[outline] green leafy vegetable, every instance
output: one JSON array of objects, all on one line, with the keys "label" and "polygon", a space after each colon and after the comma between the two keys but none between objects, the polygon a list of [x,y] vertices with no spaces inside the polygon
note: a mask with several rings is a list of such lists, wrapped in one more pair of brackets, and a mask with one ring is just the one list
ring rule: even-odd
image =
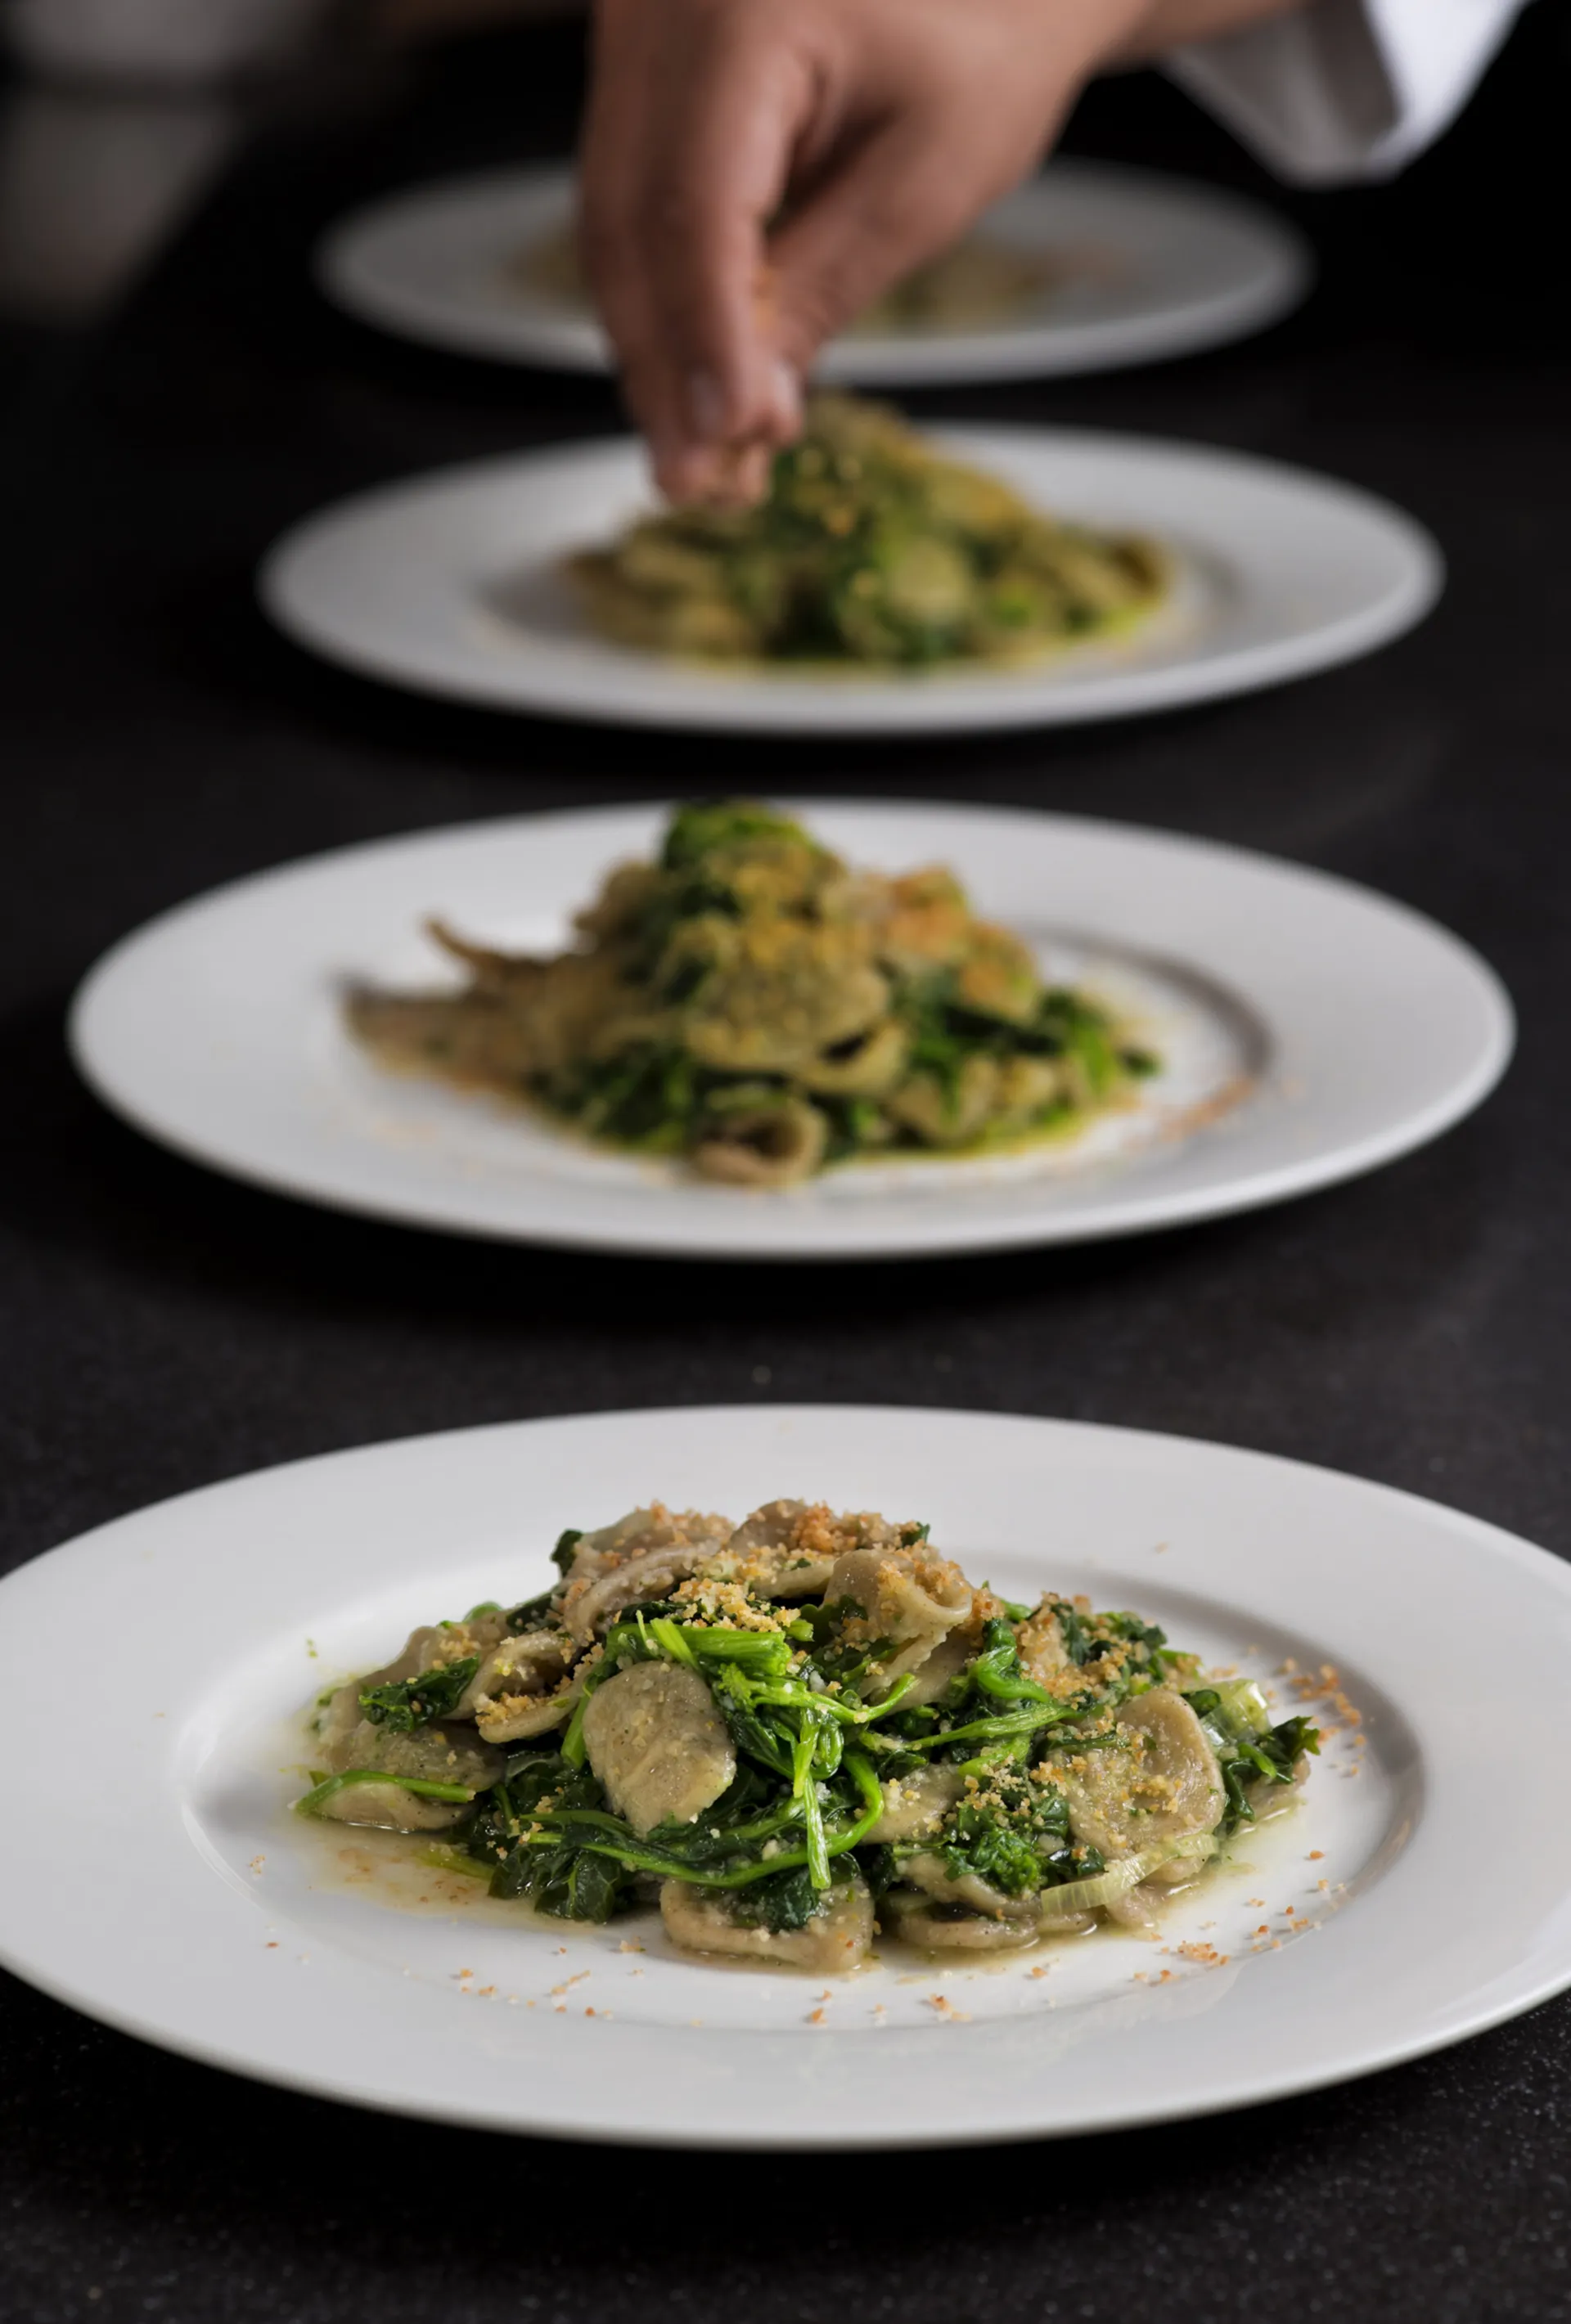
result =
[{"label": "green leafy vegetable", "polygon": [[774,1873],[739,1892],[731,1907],[731,1916],[744,1925],[762,1926],[779,1934],[803,1928],[821,1905],[821,1895],[807,1865],[782,1873]]},{"label": "green leafy vegetable", "polygon": [[[573,947],[517,976],[496,973],[490,948],[451,943],[474,973],[468,991],[420,998],[365,991],[350,1001],[350,1023],[384,1061],[526,1097],[587,1135],[651,1157],[683,1157],[700,1176],[781,1187],[851,1158],[941,1148],[977,1151],[1055,1132],[1126,1096],[1154,1063],[1115,1017],[1078,990],[1046,986],[1029,945],[975,913],[958,883],[942,869],[883,876],[854,872],[790,816],[752,799],[691,801],[674,811],[654,859],[619,867],[580,919]],[[807,529],[845,569],[826,601],[820,644],[851,622],[898,643],[897,658],[923,659],[947,649],[947,622],[900,598],[911,584],[910,543],[883,525],[837,548],[815,516]]]},{"label": "green leafy vegetable", "polygon": [[372,1769],[359,1769],[328,1776],[318,1782],[310,1792],[294,1803],[295,1812],[306,1815],[319,1815],[326,1803],[347,1788],[375,1784],[393,1785],[417,1797],[457,1803],[468,1803],[476,1795],[464,1786],[390,1775]]},{"label": "green leafy vegetable", "polygon": [[467,1656],[448,1664],[433,1666],[408,1681],[384,1683],[362,1689],[357,1699],[366,1720],[394,1733],[408,1733],[452,1714],[480,1666],[478,1656]]},{"label": "green leafy vegetable", "polygon": [[705,856],[718,848],[762,839],[813,848],[814,844],[799,825],[760,805],[724,799],[684,805],[672,817],[661,851],[661,865],[666,871],[680,871],[700,864]]},{"label": "green leafy vegetable", "polygon": [[1051,1783],[1005,1766],[989,1771],[989,1781],[980,1793],[961,1802],[947,1815],[939,1837],[939,1851],[949,1877],[956,1881],[972,1875],[1004,1895],[1018,1897],[1104,1870],[1104,1859],[1096,1849],[1072,1846],[1067,1801]]},{"label": "green leafy vegetable", "polygon": [[1319,1731],[1311,1720],[1298,1715],[1272,1725],[1264,1692],[1252,1681],[1236,1681],[1224,1685],[1191,1690],[1185,1697],[1198,1718],[1218,1757],[1226,1801],[1220,1833],[1224,1838],[1257,1815],[1252,1794],[1260,1786],[1291,1784],[1298,1761],[1307,1754],[1319,1754]]},{"label": "green leafy vegetable", "polygon": [[994,1619],[985,1624],[982,1648],[966,1673],[973,1690],[996,1702],[1032,1702],[1046,1704],[1055,1702],[1047,1690],[1025,1674],[1021,1668],[1014,1628],[1006,1619]]},{"label": "green leafy vegetable", "polygon": [[[1102,1907],[1140,1875],[1126,1854],[1109,1864],[1076,1836],[1077,1760],[1128,1743],[1118,1706],[1197,1665],[1141,1615],[1049,1596],[1040,1611],[994,1599],[966,1637],[968,1656],[922,1702],[911,1673],[891,1684],[886,1672],[901,1638],[865,1635],[875,1627],[859,1599],[777,1600],[747,1592],[725,1565],[621,1609],[595,1649],[579,1656],[558,1625],[549,1591],[505,1611],[510,1632],[551,1628],[572,1665],[577,1703],[565,1731],[505,1750],[500,1777],[481,1790],[363,1769],[318,1779],[298,1808],[316,1815],[347,1784],[388,1784],[454,1807],[444,1860],[547,1916],[599,1923],[648,1898],[652,1883],[676,1882],[720,1901],[737,1925],[782,1935],[806,1929],[855,1882],[907,1907],[912,1856],[938,1857],[947,1875],[979,1901],[1039,1898],[1045,1916]],[[701,1677],[730,1738],[735,1768],[723,1793],[690,1817],[637,1831],[617,1810],[587,1760],[585,1709],[618,1674],[652,1662]],[[1273,1721],[1266,1693],[1251,1680],[1219,1679],[1186,1691],[1219,1767],[1225,1802],[1219,1839],[1258,1814],[1263,1791],[1293,1783],[1320,1738],[1306,1717]],[[393,1736],[453,1715],[480,1667],[476,1656],[356,1690],[365,1716]],[[1067,1662],[1040,1683],[1021,1662],[1021,1627],[1056,1622]],[[872,1836],[902,1795],[884,1790],[891,1778],[919,1777],[943,1812]],[[899,1528],[899,1555],[921,1549],[929,1529],[916,1521]],[[554,1554],[565,1573],[584,1536],[569,1529]],[[1216,1844],[1207,1833],[1174,1843],[1199,1859]],[[488,1600],[465,1618],[494,1623],[504,1609]],[[924,1909],[931,1922],[968,1908],[958,1901]]]},{"label": "green leafy vegetable", "polygon": [[1053,1608],[1065,1648],[1071,1661],[1078,1666],[1083,1666],[1093,1658],[1099,1643],[1085,1619],[1070,1601],[1059,1600]]}]

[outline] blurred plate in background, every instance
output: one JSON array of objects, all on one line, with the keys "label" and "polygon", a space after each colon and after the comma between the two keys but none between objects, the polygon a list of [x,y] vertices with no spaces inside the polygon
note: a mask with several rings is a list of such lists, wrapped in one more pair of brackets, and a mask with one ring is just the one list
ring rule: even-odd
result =
[{"label": "blurred plate in background", "polygon": [[430,989],[445,980],[422,922],[435,911],[476,939],[531,952],[558,949],[613,863],[652,853],[665,812],[652,807],[519,817],[355,846],[239,882],[167,913],[106,954],[81,988],[71,1019],[73,1053],[90,1085],[133,1124],[192,1158],[277,1191],[402,1222],[500,1239],[688,1258],[857,1259],[1083,1241],[1245,1210],[1321,1187],[1385,1163],[1437,1136],[1483,1100],[1506,1065],[1514,1035],[1509,998],[1479,957],[1430,921],[1366,890],[1270,858],[1160,832],[996,808],[797,802],[813,834],[854,864],[892,873],[938,862],[956,872],[978,911],[1027,937],[1045,967],[1112,1000],[1162,1062],[1135,1106],[1092,1123],[1078,1139],[990,1156],[860,1163],[781,1190],[737,1189],[695,1178],[676,1163],[596,1148],[522,1107],[379,1068],[343,1029],[346,982]]},{"label": "blurred plate in background", "polygon": [[[1180,355],[1244,336],[1281,317],[1305,296],[1313,272],[1308,248],[1293,228],[1254,203],[1181,180],[1094,162],[1059,161],[988,211],[973,236],[979,260],[948,282],[947,318],[910,316],[897,327],[876,316],[830,346],[815,369],[821,381],[859,385],[934,384],[1091,372]],[[512,171],[422,187],[354,213],[331,230],[318,251],[318,278],[329,299],[361,318],[430,345],[476,355],[567,369],[607,370],[612,356],[569,259],[575,182],[565,167]]]},{"label": "blurred plate in background", "polygon": [[868,669],[851,665],[703,663],[623,648],[592,634],[559,567],[568,553],[607,542],[651,503],[641,448],[630,439],[571,445],[448,469],[391,484],[337,504],[293,528],[268,556],[259,580],[264,607],[300,642],[370,678],[496,708],[655,726],[775,733],[970,732],[1132,715],[1252,690],[1357,658],[1402,633],[1429,610],[1442,582],[1440,553],[1423,528],[1385,501],[1298,469],[1203,446],[1104,434],[970,426],[924,431],[937,447],[992,472],[1047,513],[1098,529],[1152,535],[1175,553],[1178,579],[1167,603],[1136,630],[1023,663]]}]

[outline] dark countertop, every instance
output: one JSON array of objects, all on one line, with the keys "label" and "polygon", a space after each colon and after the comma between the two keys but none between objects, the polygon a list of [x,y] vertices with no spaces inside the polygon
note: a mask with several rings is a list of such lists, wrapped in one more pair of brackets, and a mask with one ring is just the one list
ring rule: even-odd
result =
[{"label": "dark countertop", "polygon": [[[267,632],[247,595],[253,561],[280,527],[330,495],[423,466],[615,424],[604,387],[427,356],[339,321],[315,302],[303,267],[311,235],[335,210],[390,183],[567,143],[578,65],[570,30],[470,43],[410,77],[386,68],[296,93],[119,319],[11,402],[3,444],[5,823],[0,954],[0,1563],[12,1563],[134,1506],[262,1464],[410,1431],[588,1407],[764,1397],[938,1402],[1088,1417],[1239,1441],[1430,1492],[1571,1554],[1565,1389],[1568,1342],[1567,770],[1571,768],[1571,347],[1563,252],[1542,244],[1565,200],[1560,144],[1571,27],[1534,7],[1462,127],[1394,187],[1285,199],[1321,247],[1324,287],[1300,318],[1239,349],[1114,378],[912,400],[916,408],[1143,429],[1302,460],[1391,494],[1435,529],[1453,561],[1449,595],[1428,627],[1382,657],[1287,691],[1122,727],[950,744],[738,746],[511,722],[385,694],[315,666]],[[1369,882],[1443,918],[1496,963],[1522,1011],[1519,1061],[1483,1113],[1428,1151],[1351,1187],[1234,1222],[1102,1249],[857,1270],[678,1268],[464,1244],[321,1214],[202,1176],[116,1126],[73,1082],[60,1044],[67,993],[99,949],[154,910],[236,873],[358,837],[534,807],[788,783],[793,789],[984,798],[1151,822],[1261,846]],[[1447,2324],[1568,2316],[1565,2101],[1571,2002],[1368,2083],[1190,2127],[959,2157],[812,2163],[608,2154],[428,2129],[273,2092],[161,2055],[7,1982],[0,1986],[0,2316],[24,2324],[137,2318],[619,2324],[662,2309],[699,2319],[1113,2319],[1397,2316]],[[1071,143],[1259,186],[1252,165],[1171,89],[1145,76],[1094,93]],[[1458,1898],[1509,1911],[1510,1869],[1457,1834]]]}]

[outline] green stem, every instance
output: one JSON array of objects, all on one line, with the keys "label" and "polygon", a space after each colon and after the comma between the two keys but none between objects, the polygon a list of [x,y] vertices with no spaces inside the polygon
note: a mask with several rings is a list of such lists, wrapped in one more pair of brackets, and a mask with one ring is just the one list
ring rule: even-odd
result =
[{"label": "green stem", "polygon": [[559,1747],[560,1757],[568,1766],[579,1770],[585,1766],[587,1755],[583,1735],[584,1720],[587,1703],[594,1690],[594,1673],[585,1683]]},{"label": "green stem", "polygon": [[[586,1849],[620,1861],[629,1868],[680,1879],[693,1886],[723,1890],[737,1889],[778,1872],[809,1864],[809,1849],[805,1845],[725,1873],[710,1873],[646,1845],[590,1837],[579,1842]],[[831,1860],[860,1844],[867,1837],[883,1809],[883,1793],[871,1765],[858,1754],[849,1754],[845,1764],[864,1802],[864,1812],[852,1824],[836,1830],[824,1826],[826,1857]],[[597,1811],[571,1809],[554,1812],[553,1822],[525,1835],[521,1845],[555,1845],[576,1835],[569,1828],[587,1823],[615,1829],[616,1820]]]},{"label": "green stem", "polygon": [[753,1685],[749,1700],[751,1703],[823,1713],[847,1726],[865,1726],[882,1719],[896,1709],[915,1681],[909,1673],[897,1681],[888,1695],[875,1704],[854,1707],[830,1693],[818,1693],[795,1681],[776,1685]]},{"label": "green stem", "polygon": [[1059,1721],[1085,1714],[1072,1708],[1063,1708],[1051,1719],[1036,1712],[1024,1716],[985,1718],[939,1732],[929,1738],[913,1738],[901,1742],[900,1748],[919,1755],[952,1742],[966,1740],[990,1741],[1032,1734]]},{"label": "green stem", "polygon": [[823,1815],[814,1773],[814,1763],[823,1723],[814,1712],[803,1715],[801,1731],[793,1748],[793,1796],[800,1804],[806,1834],[806,1857],[813,1886],[820,1892],[828,1886],[830,1877]]},{"label": "green stem", "polygon": [[745,1665],[750,1663],[767,1665],[777,1674],[790,1667],[790,1649],[781,1631],[741,1632],[692,1626],[679,1626],[680,1637],[697,1657]]},{"label": "green stem", "polygon": [[328,1776],[293,1803],[295,1812],[304,1815],[318,1816],[326,1802],[346,1788],[368,1784],[392,1784],[416,1796],[458,1803],[467,1803],[476,1795],[471,1790],[458,1785],[410,1778],[402,1778],[375,1770],[363,1769]]},{"label": "green stem", "polygon": [[971,1672],[973,1682],[979,1691],[999,1702],[1025,1702],[1049,1703],[1056,1700],[1042,1686],[1022,1674],[1013,1677],[1004,1676],[986,1667],[984,1660],[979,1660]]},{"label": "green stem", "polygon": [[696,1658],[679,1626],[669,1618],[657,1617],[650,1619],[648,1627],[651,1636],[670,1659],[690,1669],[696,1667]]},{"label": "green stem", "polygon": [[454,1848],[435,1845],[417,1850],[417,1860],[430,1867],[480,1882],[488,1883],[491,1877],[492,1868]]}]

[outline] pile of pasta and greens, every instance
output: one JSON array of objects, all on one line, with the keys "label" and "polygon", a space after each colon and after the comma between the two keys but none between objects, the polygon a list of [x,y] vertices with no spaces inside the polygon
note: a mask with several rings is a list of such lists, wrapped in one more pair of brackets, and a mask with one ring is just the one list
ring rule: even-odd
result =
[{"label": "pile of pasta and greens", "polygon": [[978,661],[1016,661],[1133,628],[1162,602],[1170,583],[1169,558],[1151,539],[1061,521],[1035,508],[1004,482],[936,449],[885,407],[827,394],[811,401],[800,441],[776,456],[766,497],[756,508],[693,505],[640,519],[607,549],[578,554],[567,566],[593,624],[618,642],[667,654],[710,659],[856,665],[893,669]]},{"label": "pile of pasta and greens", "polygon": [[442,1862],[550,1916],[598,1923],[657,1900],[669,1934],[680,1948],[832,1972],[864,1959],[879,1925],[932,1952],[998,1950],[1115,1921],[1143,1926],[1171,1890],[1199,1877],[1234,1829],[1289,1800],[1319,1740],[1304,1717],[1277,1720],[1254,1682],[1211,1678],[1141,1617],[1048,1591],[1034,1607],[1003,1600],[933,1548],[926,1526],[777,1499],[735,1526],[727,1518],[651,1506],[596,1532],[562,1536],[554,1588],[510,1609],[491,1603],[412,1635],[396,1661],[323,1697],[313,1723],[314,1788],[297,1804],[309,1814],[425,1836]]},{"label": "pile of pasta and greens", "polygon": [[1084,991],[1045,982],[1030,947],[1014,933],[976,917],[954,874],[938,866],[892,877],[853,870],[796,822],[753,802],[725,801],[684,807],[673,816],[655,862],[622,864],[577,920],[574,947],[541,959],[477,945],[433,922],[431,933],[467,976],[462,991],[416,995],[363,988],[348,1001],[349,1026],[384,1064],[528,1100],[592,1136],[644,1154],[682,1157],[704,1177],[752,1186],[783,1186],[850,1157],[981,1148],[1071,1130],[1097,1112],[1128,1102],[1157,1058]]}]

